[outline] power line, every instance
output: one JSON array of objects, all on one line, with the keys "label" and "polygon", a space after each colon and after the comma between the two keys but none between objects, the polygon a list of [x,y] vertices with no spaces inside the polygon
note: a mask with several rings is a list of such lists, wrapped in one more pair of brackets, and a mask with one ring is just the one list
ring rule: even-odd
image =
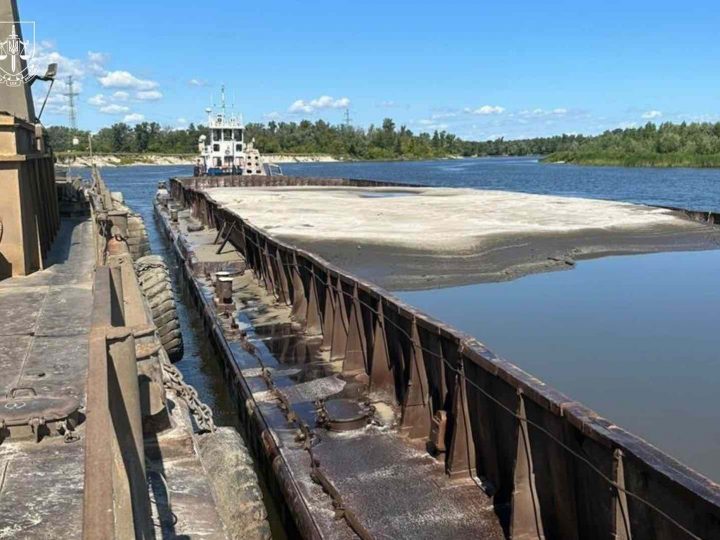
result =
[{"label": "power line", "polygon": [[74,85],[72,75],[69,75],[67,82],[67,91],[62,94],[68,98],[69,113],[69,117],[70,125],[73,130],[77,130],[77,113],[75,103],[75,98],[80,94],[74,91]]}]

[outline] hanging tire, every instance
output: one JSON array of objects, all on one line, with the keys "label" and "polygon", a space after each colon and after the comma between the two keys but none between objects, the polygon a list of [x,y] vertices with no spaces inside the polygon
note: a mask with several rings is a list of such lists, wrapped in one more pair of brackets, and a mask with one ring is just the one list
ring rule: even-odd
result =
[{"label": "hanging tire", "polygon": [[141,215],[130,213],[128,216],[128,233],[127,244],[133,260],[137,261],[141,258],[147,255],[150,251],[149,239],[145,225]]},{"label": "hanging tire", "polygon": [[167,266],[160,256],[154,255],[146,255],[136,260],[135,269],[141,289],[147,300],[159,338],[171,361],[176,362],[182,358],[184,348],[179,320],[170,275]]}]

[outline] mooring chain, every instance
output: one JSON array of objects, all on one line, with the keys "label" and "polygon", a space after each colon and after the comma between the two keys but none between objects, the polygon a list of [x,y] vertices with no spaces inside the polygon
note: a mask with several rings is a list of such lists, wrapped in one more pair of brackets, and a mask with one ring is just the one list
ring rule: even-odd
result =
[{"label": "mooring chain", "polygon": [[214,432],[216,429],[214,422],[212,411],[208,405],[202,402],[199,398],[197,390],[191,385],[185,382],[182,373],[171,363],[164,358],[161,362],[164,375],[164,384],[167,388],[172,390],[181,398],[185,401],[198,426],[200,432]]}]

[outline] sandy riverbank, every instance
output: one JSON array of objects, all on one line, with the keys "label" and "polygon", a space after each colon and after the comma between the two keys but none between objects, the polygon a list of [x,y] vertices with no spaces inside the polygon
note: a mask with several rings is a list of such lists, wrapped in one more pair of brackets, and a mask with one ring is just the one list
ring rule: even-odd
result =
[{"label": "sandy riverbank", "polygon": [[571,268],[575,260],[619,254],[720,248],[720,230],[688,219],[672,211],[640,205],[596,200],[469,189],[435,188],[286,188],[224,188],[207,190],[211,197],[275,236],[320,254],[331,262],[391,289],[414,289],[511,279],[534,272]]},{"label": "sandy riverbank", "polygon": [[[157,165],[186,165],[190,166],[195,164],[197,157],[192,155],[171,155],[149,154],[127,155],[121,154],[117,155],[95,155],[92,160],[87,156],[76,156],[70,164],[74,167],[89,167],[93,163],[100,167],[138,166]],[[299,155],[278,154],[274,155],[262,155],[266,162],[279,164],[294,163],[321,163],[342,161],[329,155]],[[59,165],[68,165],[67,160],[60,160]]]}]

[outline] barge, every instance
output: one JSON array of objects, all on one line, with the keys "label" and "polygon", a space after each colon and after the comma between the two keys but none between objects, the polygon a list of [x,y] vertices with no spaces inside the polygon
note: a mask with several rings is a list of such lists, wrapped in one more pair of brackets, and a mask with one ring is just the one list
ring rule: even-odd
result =
[{"label": "barge", "polygon": [[[264,472],[285,504],[293,524],[304,538],[667,538],[715,538],[720,536],[720,487],[643,441],[489,351],[483,344],[402,302],[371,281],[353,275],[312,252],[292,245],[253,223],[212,196],[213,189],[323,186],[329,189],[380,188],[407,189],[407,185],[333,179],[272,178],[246,175],[170,179],[169,191],[156,202],[156,214],[175,251],[209,335],[218,352],[242,410],[246,433]],[[717,216],[666,210],[678,217],[696,219],[699,227],[712,232]]]}]

